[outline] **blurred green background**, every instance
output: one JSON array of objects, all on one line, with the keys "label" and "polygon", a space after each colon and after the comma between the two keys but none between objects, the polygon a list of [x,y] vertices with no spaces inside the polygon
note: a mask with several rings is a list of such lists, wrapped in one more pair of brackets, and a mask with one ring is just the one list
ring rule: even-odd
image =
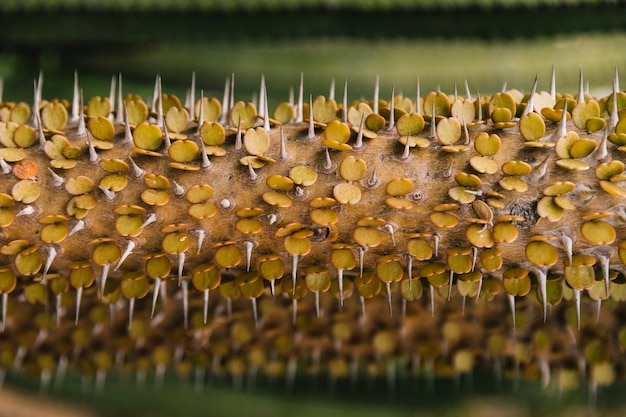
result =
[{"label": "blurred green background", "polygon": [[[3,0],[0,4],[0,75],[4,81],[4,100],[32,100],[32,85],[40,70],[44,73],[44,98],[71,97],[73,73],[77,69],[86,97],[108,94],[111,77],[123,73],[125,93],[138,93],[151,98],[156,73],[162,75],[164,91],[183,97],[195,70],[198,85],[206,94],[221,98],[225,79],[235,73],[237,99],[250,100],[258,90],[262,73],[266,75],[270,104],[287,99],[290,86],[296,88],[302,72],[305,80],[305,94],[328,94],[331,79],[337,82],[337,97],[341,97],[344,79],[348,78],[350,99],[372,96],[376,75],[380,76],[382,98],[391,94],[392,87],[413,98],[418,76],[423,93],[438,88],[452,93],[455,81],[463,94],[466,79],[473,94],[498,92],[503,85],[528,91],[536,74],[539,78],[539,89],[548,90],[552,65],[557,69],[557,91],[574,93],[578,87],[579,66],[583,69],[592,94],[608,94],[616,67],[626,75],[626,8],[623,1],[577,0],[306,0],[230,0]],[[334,396],[306,381],[300,384],[293,398],[288,399],[282,383],[255,393],[234,392],[229,381],[220,381],[200,394],[195,393],[191,382],[168,377],[165,391],[156,394],[152,387],[137,391],[133,382],[110,376],[105,393],[83,392],[78,375],[68,379],[62,390],[53,390],[45,397],[78,404],[92,415],[139,416],[308,415],[383,415],[387,416],[460,415],[621,415],[623,384],[599,394],[600,412],[589,410],[585,391],[563,396],[541,391],[536,385],[523,386],[516,392],[507,384],[503,392],[495,389],[489,375],[476,376],[472,388],[462,383],[459,396],[452,381],[437,381],[434,395],[429,394],[422,379],[414,392],[400,384],[401,401],[390,400],[384,381],[376,381],[372,389],[365,381],[355,393]],[[39,383],[18,374],[7,374],[6,387],[37,395]]]}]

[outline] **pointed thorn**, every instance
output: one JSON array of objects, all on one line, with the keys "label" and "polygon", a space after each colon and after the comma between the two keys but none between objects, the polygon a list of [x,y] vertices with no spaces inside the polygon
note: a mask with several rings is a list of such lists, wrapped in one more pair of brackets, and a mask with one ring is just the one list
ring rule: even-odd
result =
[{"label": "pointed thorn", "polygon": [[209,295],[209,289],[205,289],[203,292],[203,324],[207,324],[208,318]]},{"label": "pointed thorn", "polygon": [[454,277],[454,273],[451,269],[450,271],[449,284],[448,295],[447,300],[450,301],[451,299],[452,288],[453,284]]},{"label": "pointed thorn", "polygon": [[279,126],[280,138],[280,160],[284,160],[288,158],[288,155],[286,149],[286,142],[282,125]]},{"label": "pointed thorn", "polygon": [[344,309],[343,308],[344,294],[343,269],[339,269],[338,272],[338,278],[339,298],[339,302],[340,310]]},{"label": "pointed thorn", "polygon": [[189,301],[188,288],[189,282],[186,278],[184,281],[183,279],[181,283],[182,289],[182,297],[183,307],[184,329],[188,329],[188,319],[189,305]]},{"label": "pointed thorn", "polygon": [[292,255],[292,293],[295,294],[296,290],[297,270],[299,258],[299,255]]},{"label": "pointed thorn", "polygon": [[11,173],[12,172],[12,168],[11,167],[4,159],[0,157],[0,169],[2,170],[3,174],[7,175]]},{"label": "pointed thorn", "polygon": [[578,331],[580,331],[581,319],[581,290],[574,289],[574,296],[576,308],[577,326]]},{"label": "pointed thorn", "polygon": [[135,299],[134,297],[129,299],[129,309],[128,326],[128,330],[132,329],[132,324],[134,311]]},{"label": "pointed thorn", "polygon": [[129,156],[129,160],[130,164],[133,174],[134,178],[139,179],[143,177],[144,175],[144,171],[140,168],[139,167],[132,158],[132,157]]},{"label": "pointed thorn", "polygon": [[117,271],[119,268],[133,251],[136,246],[136,245],[135,241],[131,240],[129,240],[125,250],[122,254],[119,260],[114,268],[114,271]]},{"label": "pointed thorn", "polygon": [[315,136],[313,114],[312,95],[310,95],[309,98],[309,125],[307,138],[312,140]]},{"label": "pointed thorn", "polygon": [[75,69],[74,74],[74,79],[73,90],[72,105],[70,123],[74,123],[78,122],[79,115],[80,97],[80,93],[78,75],[78,73]]},{"label": "pointed thorn", "polygon": [[241,119],[239,118],[237,126],[237,130],[235,144],[235,149],[236,151],[240,151],[243,147],[242,138],[241,123]]},{"label": "pointed thorn", "polygon": [[390,282],[386,282],[386,290],[387,300],[390,318],[391,317],[393,316],[392,302],[392,298],[391,291]]},{"label": "pointed thorn", "polygon": [[323,168],[328,171],[330,171],[333,167],[332,161],[330,155],[330,153],[328,147],[324,147],[325,149],[325,164]]},{"label": "pointed thorn", "polygon": [[354,147],[355,149],[359,149],[363,147],[363,139],[365,116],[365,114],[362,114],[360,123],[359,127],[359,131],[356,140]]},{"label": "pointed thorn", "polygon": [[122,74],[120,72],[118,75],[118,84],[117,101],[116,110],[117,110],[115,122],[118,125],[122,124],[125,110],[124,111],[125,104],[123,100],[122,78]]},{"label": "pointed thorn", "polygon": [[1,309],[2,321],[0,325],[0,333],[4,332],[4,331],[6,327],[7,311],[8,299],[8,293],[4,292],[2,293],[1,302]]},{"label": "pointed thorn", "polygon": [[103,193],[107,199],[107,200],[111,201],[115,199],[116,195],[116,193],[106,188],[101,185],[98,186],[98,187]]},{"label": "pointed thorn", "polygon": [[251,299],[253,314],[254,321],[255,325],[255,329],[258,329],[259,327],[259,323],[258,310],[256,298],[251,298]]},{"label": "pointed thorn", "polygon": [[550,90],[550,94],[553,100],[556,101],[556,76],[555,67],[553,63],[552,67],[551,76]]},{"label": "pointed thorn", "polygon": [[206,237],[206,231],[203,229],[199,229],[198,231],[197,229],[198,245],[197,254],[199,255],[201,251],[203,244],[204,241]]},{"label": "pointed thorn", "polygon": [[96,152],[89,131],[86,131],[86,135],[88,144],[89,156],[89,161],[93,163],[97,161],[98,160],[98,156]]},{"label": "pointed thorn", "polygon": [[178,279],[179,287],[181,282],[183,273],[184,264],[186,255],[185,256],[185,252],[182,252],[178,254]]},{"label": "pointed thorn", "polygon": [[75,318],[75,323],[73,324],[77,325],[79,320],[81,302],[82,300],[83,287],[81,286],[77,288],[76,297]]},{"label": "pointed thorn", "polygon": [[420,79],[418,75],[416,83],[416,108],[415,112],[419,114],[421,114],[421,100],[420,83]]},{"label": "pointed thorn", "polygon": [[301,73],[300,78],[299,93],[298,97],[297,110],[296,123],[300,123],[303,122],[303,73]]},{"label": "pointed thorn", "polygon": [[72,228],[68,234],[68,236],[71,236],[77,233],[85,228],[85,222],[82,220],[78,220],[80,221],[77,221],[73,228]]},{"label": "pointed thorn", "polygon": [[[48,166],[48,171],[52,177],[54,182],[55,187],[60,187],[64,185],[65,181],[65,179],[57,174],[56,172],[49,167]],[[0,161],[0,166],[1,166],[3,161],[1,163]]]},{"label": "pointed thorn", "polygon": [[[194,70],[192,73],[190,91],[189,112],[192,119],[195,117],[195,101],[196,79],[196,74]],[[201,108],[202,106],[202,100],[201,103]]]},{"label": "pointed thorn", "polygon": [[252,251],[254,246],[253,242],[249,241],[245,241],[244,243],[246,255],[246,271],[248,272],[250,269],[251,260],[252,256]]},{"label": "pointed thorn", "polygon": [[141,226],[140,228],[142,229],[151,224],[157,221],[157,215],[154,213],[150,213],[150,214]]},{"label": "pointed thorn", "polygon": [[251,162],[248,163],[248,167],[249,177],[251,182],[256,182],[259,178],[254,169]]},{"label": "pointed thorn", "polygon": [[152,319],[154,317],[156,306],[158,300],[161,284],[161,278],[156,277],[155,280],[154,284],[152,301],[150,318]]},{"label": "pointed thorn", "polygon": [[320,296],[319,291],[315,291],[314,293],[315,297],[315,304],[316,314],[316,318],[319,318],[320,316]]},{"label": "pointed thorn", "polygon": [[54,260],[57,256],[57,252],[53,245],[48,248],[48,254],[42,275],[42,282],[44,282],[46,278],[46,276]]}]

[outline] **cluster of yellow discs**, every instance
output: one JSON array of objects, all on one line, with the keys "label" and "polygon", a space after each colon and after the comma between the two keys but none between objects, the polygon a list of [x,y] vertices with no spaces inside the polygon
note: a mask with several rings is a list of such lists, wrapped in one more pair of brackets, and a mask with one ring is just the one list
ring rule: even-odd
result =
[{"label": "cluster of yellow discs", "polygon": [[624,374],[626,275],[626,174],[623,160],[626,149],[626,92],[619,91],[604,98],[533,91],[527,95],[513,89],[473,99],[433,91],[416,100],[398,95],[386,100],[337,103],[334,98],[316,97],[303,104],[279,103],[271,115],[265,103],[227,102],[205,97],[184,106],[175,95],[161,94],[150,106],[138,95],[125,94],[116,110],[109,98],[92,97],[73,120],[74,108],[68,100],[37,100],[35,111],[26,103],[0,102],[0,294],[2,298],[0,369],[24,368],[37,375],[53,372],[68,358],[88,376],[118,368],[122,371],[169,367],[184,376],[198,369],[239,376],[251,368],[282,377],[293,371],[326,372],[338,378],[349,377],[355,364],[371,376],[388,374],[389,366],[446,376],[498,364],[508,373],[557,384],[560,389],[609,384]]}]

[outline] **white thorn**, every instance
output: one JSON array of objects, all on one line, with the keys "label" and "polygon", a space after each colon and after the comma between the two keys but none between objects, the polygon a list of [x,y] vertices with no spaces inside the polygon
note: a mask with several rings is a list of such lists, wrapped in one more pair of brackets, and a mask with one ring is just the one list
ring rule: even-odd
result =
[{"label": "white thorn", "polygon": [[101,279],[100,284],[100,295],[102,296],[104,293],[107,278],[108,274],[111,264],[107,262],[104,266],[103,264]]},{"label": "white thorn", "polygon": [[200,136],[199,140],[200,144],[201,153],[202,165],[201,163],[202,168],[208,168],[212,165],[211,164],[210,160],[206,151],[206,147],[204,142],[202,138]]},{"label": "white thorn", "polygon": [[[196,79],[196,74],[194,70],[192,73],[190,92],[189,112],[192,119],[195,117],[195,101]],[[201,105],[202,107],[202,103],[201,101]]]},{"label": "white thorn", "polygon": [[401,156],[401,159],[404,160],[408,159],[410,155],[410,137],[411,139],[410,132],[409,133],[407,136],[406,142],[404,146],[403,152]]},{"label": "white thorn", "polygon": [[386,290],[387,300],[390,318],[391,317],[393,316],[392,302],[392,298],[391,291],[390,282],[386,282]]},{"label": "white thorn", "polygon": [[146,220],[143,223],[140,227],[142,229],[151,224],[157,221],[157,215],[154,213],[150,213]]},{"label": "white thorn", "polygon": [[89,153],[89,161],[91,162],[95,162],[98,160],[98,156],[95,150],[95,148],[92,141],[90,133],[87,131],[86,133],[88,145]]},{"label": "white thorn", "polygon": [[286,149],[286,142],[282,125],[281,124],[279,128],[280,136],[280,159],[283,160],[287,159],[288,155]]},{"label": "white thorn", "polygon": [[396,245],[395,236],[394,234],[395,230],[394,226],[390,223],[386,223],[388,224],[385,224],[384,229],[388,232],[390,236],[392,241],[392,245],[395,247]]},{"label": "white thorn", "polygon": [[116,193],[100,185],[98,187],[103,193],[107,199],[108,200],[110,201],[115,199],[116,195]]},{"label": "white thorn", "polygon": [[185,252],[182,252],[178,254],[178,279],[179,285],[180,285],[182,278],[184,265],[186,254],[185,256]]},{"label": "white thorn", "polygon": [[363,113],[361,117],[360,125],[359,126],[359,130],[354,147],[355,149],[359,149],[363,147],[363,139],[362,141],[364,130],[365,114]]},{"label": "white thorn", "polygon": [[116,109],[117,111],[115,121],[116,124],[119,125],[123,122],[124,114],[124,108],[125,104],[123,98],[122,79],[122,75],[120,72],[118,75],[118,85],[117,102]]},{"label": "white thorn", "polygon": [[436,124],[435,105],[435,100],[433,100],[431,118],[431,124],[430,137],[434,139],[438,138],[437,137],[436,128]]},{"label": "white thorn", "polygon": [[364,255],[365,251],[363,247],[362,246],[358,246],[357,248],[359,255],[359,277],[361,277],[363,276],[364,268]]},{"label": "white thorn", "polygon": [[[471,271],[473,272],[475,269],[478,252],[478,248],[474,246],[472,248],[472,260]],[[485,226],[486,228],[486,225]]]},{"label": "white thorn", "polygon": [[262,104],[263,110],[262,108],[264,118],[263,125],[264,130],[268,131],[269,133],[270,127],[269,119],[270,119],[268,106],[267,89],[265,85],[265,80],[263,77],[263,86],[264,84],[263,93],[263,106]]},{"label": "white thorn", "polygon": [[368,179],[367,184],[368,186],[373,187],[378,183],[377,173],[377,169],[375,167],[370,178]]},{"label": "white thorn", "polygon": [[229,112],[229,109],[230,81],[228,76],[225,80],[224,91],[222,103],[222,112],[220,116],[220,122],[222,125],[226,125]]},{"label": "white thorn", "polygon": [[198,243],[198,247],[197,252],[198,256],[200,254],[203,243],[206,237],[206,231],[203,229],[199,229],[198,231],[197,229]]},{"label": "white thorn", "polygon": [[309,125],[307,139],[311,139],[315,137],[313,114],[312,95],[310,95],[309,98]]},{"label": "white thorn", "polygon": [[78,75],[78,73],[75,69],[74,74],[73,94],[72,103],[71,116],[69,122],[74,123],[78,122],[79,115],[80,97],[80,93]]},{"label": "white thorn", "polygon": [[161,278],[156,277],[154,285],[152,301],[151,312],[150,318],[152,319],[154,316],[156,306],[161,286]]},{"label": "white thorn", "polygon": [[43,85],[44,75],[43,71],[40,71],[39,74],[37,84],[36,93],[37,97],[37,101],[40,102],[42,99],[42,95]]},{"label": "white thorn", "polygon": [[251,260],[252,256],[252,251],[254,246],[253,242],[249,241],[245,241],[244,243],[246,254],[246,271],[248,272],[250,269]]},{"label": "white thorn", "polygon": [[434,234],[433,237],[435,248],[435,256],[438,256],[439,244],[440,240],[440,236],[438,234]]},{"label": "white thorn", "polygon": [[296,290],[297,270],[299,257],[298,255],[292,255],[292,282],[293,284],[292,291],[294,295]]},{"label": "white thorn", "polygon": [[230,108],[231,110],[234,105],[235,101],[234,96],[235,98],[235,74],[231,73],[230,87],[229,94],[229,101]]},{"label": "white thorn", "polygon": [[250,180],[250,181],[255,182],[259,179],[259,178],[254,169],[251,162],[249,162],[248,165],[248,169]]},{"label": "white thorn", "polygon": [[129,312],[128,327],[129,331],[132,327],[133,315],[134,311],[135,299],[134,297],[129,299]]},{"label": "white thorn", "polygon": [[468,99],[470,102],[473,101],[472,98],[469,86],[467,79],[465,79],[465,85],[467,101]]},{"label": "white thorn", "polygon": [[528,101],[525,108],[522,113],[522,117],[523,116],[534,111],[534,103],[536,90],[538,82],[538,75],[536,75],[532,86]]},{"label": "white thorn", "polygon": [[297,320],[297,316],[298,302],[297,298],[293,298],[292,301],[292,324],[295,325]]},{"label": "white thorn", "polygon": [[36,211],[35,210],[31,205],[26,205],[25,207],[16,214],[16,216],[27,216],[32,214]]},{"label": "white thorn", "polygon": [[[54,183],[54,185],[58,187],[62,186],[65,182],[64,178],[59,175],[53,170],[49,167],[48,166],[48,170],[53,179]],[[0,164],[1,166],[1,161]]]},{"label": "white thorn", "polygon": [[73,228],[72,228],[68,234],[68,236],[71,236],[80,231],[84,229],[86,225],[85,224],[84,220],[80,219],[82,220],[77,221]]},{"label": "white thorn", "polygon": [[33,126],[34,128],[38,128],[40,123],[40,119],[36,116],[39,114],[39,106],[40,98],[39,98],[37,93],[38,85],[37,80],[34,79],[33,82],[33,107],[32,105],[33,111],[32,110],[33,116]]},{"label": "white thorn", "polygon": [[186,192],[184,187],[182,186],[177,182],[173,180],[172,182],[174,194],[179,197],[182,197],[185,193]]},{"label": "white thorn", "polygon": [[454,84],[454,98],[453,102],[456,102],[458,99],[458,92],[457,83],[455,79]]},{"label": "white thorn", "polygon": [[188,320],[189,302],[188,289],[189,281],[186,279],[181,281],[182,291],[183,305],[184,329],[188,329]]},{"label": "white thorn", "polygon": [[344,291],[343,273],[343,269],[338,269],[338,278],[339,298],[339,303],[340,309],[343,309]]},{"label": "white thorn", "polygon": [[293,107],[294,103],[294,91],[293,86],[290,85],[289,87],[288,100],[289,105]]},{"label": "white thorn", "polygon": [[387,130],[391,131],[394,129],[395,125],[395,102],[394,98],[395,94],[395,85],[392,89],[390,106],[390,110],[389,123]]},{"label": "white thorn", "polygon": [[316,318],[319,318],[320,316],[320,296],[319,291],[316,291],[314,292],[315,300]]},{"label": "white thorn", "polygon": [[11,167],[4,159],[0,157],[0,169],[2,170],[3,174],[7,175],[11,173],[12,172],[12,168]]},{"label": "white thorn", "polygon": [[163,121],[161,124],[163,128],[164,145],[164,149],[167,151],[171,145],[171,141],[169,136],[169,132],[167,127]]},{"label": "white thorn", "polygon": [[79,113],[77,131],[77,135],[80,136],[84,136],[86,133],[85,119],[84,112],[84,104],[83,91],[84,90],[80,89],[79,100]]},{"label": "white thorn", "polygon": [[56,327],[59,327],[60,325],[62,309],[61,302],[62,295],[58,293],[55,297],[55,309]]},{"label": "white thorn", "polygon": [[334,100],[335,98],[335,80],[334,77],[331,81],[329,93],[329,98]]},{"label": "white thorn", "polygon": [[420,79],[418,75],[416,83],[416,105],[415,112],[419,114],[421,114],[421,100],[420,83]]},{"label": "white thorn", "polygon": [[333,166],[328,147],[325,147],[325,164],[323,168],[326,170],[331,170]]},{"label": "white thorn", "polygon": [[206,324],[208,319],[208,315],[209,297],[209,289],[205,289],[203,292],[203,323]]},{"label": "white thorn", "polygon": [[117,271],[119,268],[127,258],[133,251],[136,246],[136,244],[133,240],[129,240],[127,244],[126,248],[122,254],[115,267],[114,266],[114,271]]},{"label": "white thorn", "polygon": [[413,269],[413,258],[410,254],[406,254],[407,260],[407,273],[409,281],[409,290],[412,290]]},{"label": "white thorn", "polygon": [[162,90],[161,77],[157,75],[157,100],[156,104],[157,118],[157,126],[162,129],[166,129],[164,122],[163,105]]},{"label": "white thorn", "polygon": [[144,173],[144,171],[140,168],[137,165],[132,158],[132,157],[128,157],[133,174],[133,176],[137,179],[143,177]]},{"label": "white thorn", "polygon": [[505,80],[501,89],[502,94],[503,93],[506,92],[507,88],[508,82],[509,81]]},{"label": "white thorn", "polygon": [[577,328],[580,332],[581,316],[581,290],[575,289],[574,290],[574,295],[576,310],[577,324]]},{"label": "white thorn", "polygon": [[374,114],[378,114],[379,106],[379,76],[377,73],[376,78],[374,91],[373,106],[373,112]]},{"label": "white thorn", "polygon": [[[203,126],[204,120],[204,93],[202,89],[201,88],[199,111],[196,134],[200,135],[202,124]],[[196,115],[192,114],[192,118]]]},{"label": "white thorn", "polygon": [[265,89],[266,91],[265,75],[261,73],[261,79],[259,91],[259,116],[264,119],[267,118],[267,114],[265,112],[265,101],[267,97],[264,93]]},{"label": "white thorn", "polygon": [[300,80],[299,91],[297,107],[296,123],[301,123],[303,120],[303,73],[301,73]]},{"label": "white thorn", "polygon": [[79,320],[80,311],[80,307],[82,298],[83,288],[82,286],[81,286],[77,288],[76,297],[75,318],[75,325],[77,325]]},{"label": "white thorn", "polygon": [[449,301],[451,300],[451,296],[453,284],[454,276],[454,271],[452,270],[450,270],[449,280],[449,284],[448,295],[447,300]]},{"label": "white thorn", "polygon": [[515,296],[511,295],[512,294],[507,294],[512,320],[513,333],[515,334],[516,332],[516,315],[515,300]]},{"label": "white thorn", "polygon": [[[4,80],[1,76],[0,78],[0,102],[3,102],[3,96]],[[0,389],[2,386],[1,381],[0,383]]]},{"label": "white thorn", "polygon": [[42,283],[45,282],[46,276],[54,260],[57,256],[57,252],[54,246],[49,246],[48,249],[48,253],[42,274]]},{"label": "white thorn", "polygon": [[585,102],[584,97],[584,84],[583,75],[582,64],[580,67],[579,85],[579,89],[577,101],[578,104],[581,104]]},{"label": "white thorn", "polygon": [[257,329],[259,328],[258,307],[257,306],[256,298],[252,297],[254,298],[251,298],[252,309],[253,311],[253,316],[256,330]]},{"label": "white thorn", "polygon": [[112,75],[110,87],[109,99],[111,106],[111,112],[110,114],[109,112],[108,119],[113,122],[114,121],[114,117],[112,113],[115,109],[116,102],[115,98],[116,92],[116,77]]},{"label": "white thorn", "polygon": [[275,294],[275,279],[271,279],[270,282],[270,291],[272,298]]},{"label": "white thorn", "polygon": [[477,91],[478,109],[478,122],[480,122],[483,120],[482,101],[479,91]]},{"label": "white thorn", "polygon": [[238,119],[236,138],[235,143],[235,149],[236,151],[240,151],[243,147],[242,139],[241,122],[241,118]]},{"label": "white thorn", "polygon": [[567,129],[566,127],[568,110],[567,112],[567,104],[565,101],[564,106],[564,107],[562,111],[562,116],[559,123],[557,130],[552,137],[552,141],[556,142],[558,139],[567,135]]},{"label": "white thorn", "polygon": [[2,294],[1,301],[2,305],[1,307],[2,313],[1,311],[2,317],[2,321],[0,325],[0,333],[5,331],[7,314],[8,297],[8,293],[4,292]]},{"label": "white thorn", "polygon": [[43,124],[41,120],[41,116],[39,112],[38,111],[35,115],[38,121],[37,124],[39,143],[42,150],[44,146],[46,141],[45,136],[43,130]]}]

